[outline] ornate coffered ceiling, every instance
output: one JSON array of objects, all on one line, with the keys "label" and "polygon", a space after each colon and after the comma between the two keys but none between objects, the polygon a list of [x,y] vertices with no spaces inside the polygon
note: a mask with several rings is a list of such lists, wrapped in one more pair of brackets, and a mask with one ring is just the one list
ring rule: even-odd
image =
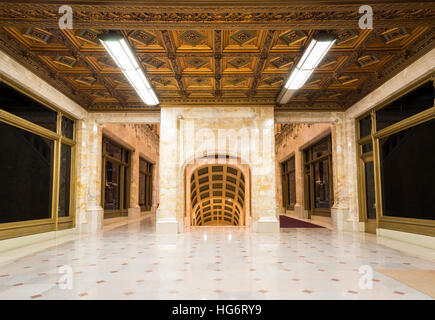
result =
[{"label": "ornate coffered ceiling", "polygon": [[210,104],[233,105],[275,105],[276,97],[288,75],[317,29],[327,30],[336,35],[338,40],[325,59],[306,84],[287,105],[276,108],[299,110],[344,110],[413,61],[435,46],[435,5],[430,2],[413,3],[412,7],[405,3],[385,4],[374,3],[375,15],[375,30],[362,30],[357,27],[359,5],[323,5],[324,1],[306,1],[306,6],[265,6],[263,1],[253,1],[264,4],[260,7],[210,6],[195,7],[185,6],[157,6],[148,1],[146,7],[136,0],[135,7],[128,2],[102,1],[92,6],[72,2],[74,13],[74,30],[60,30],[57,25],[59,3],[38,4],[36,0],[12,6],[0,1],[0,49],[12,56],[89,110],[143,110],[144,106],[114,63],[97,40],[98,34],[109,29],[121,30],[135,51],[159,97],[162,105]]}]

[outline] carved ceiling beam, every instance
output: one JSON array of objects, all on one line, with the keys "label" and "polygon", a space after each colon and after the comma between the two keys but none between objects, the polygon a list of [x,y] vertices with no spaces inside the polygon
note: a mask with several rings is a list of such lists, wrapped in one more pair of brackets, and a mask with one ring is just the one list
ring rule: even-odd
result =
[{"label": "carved ceiling beam", "polygon": [[181,96],[186,97],[188,95],[185,89],[182,79],[182,75],[181,68],[178,63],[176,57],[176,53],[175,46],[171,37],[168,30],[161,30],[160,32],[163,40],[163,44],[166,50],[167,54],[167,56],[170,61],[171,66],[180,91],[179,92]]},{"label": "carved ceiling beam", "polygon": [[222,61],[222,51],[221,30],[215,30],[214,33],[214,50],[215,72],[215,97],[220,98],[222,94],[221,90],[222,88],[221,82],[222,74],[221,59]]},{"label": "carved ceiling beam", "polygon": [[266,60],[269,56],[269,53],[272,46],[272,41],[276,32],[275,30],[269,30],[266,35],[262,49],[261,53],[260,54],[256,69],[254,72],[254,79],[249,90],[248,94],[249,96],[253,96],[254,95],[262,76],[262,73],[264,69]]},{"label": "carved ceiling beam", "polygon": [[100,83],[104,86],[111,96],[117,100],[122,106],[126,106],[126,99],[120,95],[115,89],[101,74],[98,70],[96,70],[94,66],[88,62],[82,54],[67,38],[63,33],[63,32],[57,29],[51,29],[48,31],[57,37],[59,41],[61,41],[63,45],[69,49],[73,57],[75,58],[87,68],[89,69],[93,77]]}]

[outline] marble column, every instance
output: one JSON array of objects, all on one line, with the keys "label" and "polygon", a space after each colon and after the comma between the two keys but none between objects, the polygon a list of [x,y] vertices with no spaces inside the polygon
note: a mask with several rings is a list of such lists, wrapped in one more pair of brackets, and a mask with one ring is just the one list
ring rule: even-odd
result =
[{"label": "marble column", "polygon": [[[276,158],[275,150],[274,119],[274,113],[273,108],[265,107],[260,109],[260,116],[254,129],[260,129],[262,137],[258,144],[253,143],[255,147],[262,149],[257,160],[251,162],[252,182],[252,196],[251,200],[253,221],[252,228],[253,232],[266,233],[274,233],[279,232],[279,213],[276,201],[276,176],[275,172]],[[251,150],[251,153],[257,154],[257,150]]]},{"label": "marble column", "polygon": [[179,142],[178,137],[178,123],[179,121],[170,108],[161,108],[160,137],[160,143],[159,152],[161,161],[159,163],[159,197],[160,201],[159,206],[156,211],[156,233],[178,233],[180,229],[179,222],[177,218],[178,209],[177,202],[177,180],[178,174],[177,170],[180,165],[178,159],[178,155],[177,151]]},{"label": "marble column", "polygon": [[139,153],[136,149],[136,151],[132,152],[131,158],[130,177],[130,201],[128,211],[128,219],[135,219],[140,217],[141,211],[139,204],[139,168],[140,162],[139,157]]},{"label": "marble column", "polygon": [[104,211],[101,205],[101,181],[102,145],[102,131],[100,125],[90,116],[85,122],[85,128],[83,128],[83,132],[87,137],[87,148],[82,151],[87,153],[87,165],[86,169],[87,177],[86,208],[85,215],[81,225],[81,229],[85,229],[89,232],[95,232],[103,227]]},{"label": "marble column", "polygon": [[334,196],[334,202],[331,211],[331,220],[333,227],[340,231],[356,231],[358,227],[357,213],[355,206],[357,187],[355,150],[355,137],[353,133],[355,128],[354,121],[345,119],[343,115],[340,119],[335,122],[332,133],[333,149],[333,174]]},{"label": "marble column", "polygon": [[308,211],[304,209],[304,184],[305,186],[304,177],[304,173],[302,151],[297,149],[295,151],[295,169],[296,191],[296,202],[294,208],[294,213],[297,217],[307,219],[308,217]]}]

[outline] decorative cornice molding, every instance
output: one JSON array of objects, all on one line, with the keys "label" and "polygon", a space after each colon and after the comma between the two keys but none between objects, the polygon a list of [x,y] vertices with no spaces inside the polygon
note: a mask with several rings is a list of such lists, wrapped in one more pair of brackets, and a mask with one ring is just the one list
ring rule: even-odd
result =
[{"label": "decorative cornice molding", "polygon": [[[358,10],[359,4],[332,4],[312,3],[306,5],[238,6],[204,6],[200,7],[168,5],[162,11],[162,6],[132,5],[71,5],[74,13],[74,28],[123,29],[136,29],[151,28],[157,30],[190,28],[201,22],[201,28],[218,29],[230,29],[244,27],[253,27],[257,29],[286,29],[291,28],[308,29],[349,28],[358,26],[359,15]],[[435,25],[435,9],[433,3],[427,2],[411,2],[403,3],[373,4],[375,27],[410,26]],[[0,6],[0,25],[23,25],[43,28],[52,27],[57,27],[60,15],[58,11],[59,5],[54,4],[26,3],[15,3],[12,9],[11,4],[2,2]]]}]

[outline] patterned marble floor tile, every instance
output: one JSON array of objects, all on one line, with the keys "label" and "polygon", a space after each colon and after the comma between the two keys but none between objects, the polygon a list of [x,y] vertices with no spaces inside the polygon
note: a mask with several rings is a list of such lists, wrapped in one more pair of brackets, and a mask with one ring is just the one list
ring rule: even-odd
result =
[{"label": "patterned marble floor tile", "polygon": [[[153,233],[154,226],[144,220],[130,222],[117,227],[48,248],[0,265],[0,299],[197,299],[433,299],[419,291],[376,271],[376,269],[421,270],[435,270],[435,263],[366,240],[357,233],[339,233],[326,229],[291,229],[279,234],[253,234],[248,231],[228,228],[196,228],[188,233],[176,235],[160,235]],[[364,280],[369,270],[372,274],[371,289]]]}]

